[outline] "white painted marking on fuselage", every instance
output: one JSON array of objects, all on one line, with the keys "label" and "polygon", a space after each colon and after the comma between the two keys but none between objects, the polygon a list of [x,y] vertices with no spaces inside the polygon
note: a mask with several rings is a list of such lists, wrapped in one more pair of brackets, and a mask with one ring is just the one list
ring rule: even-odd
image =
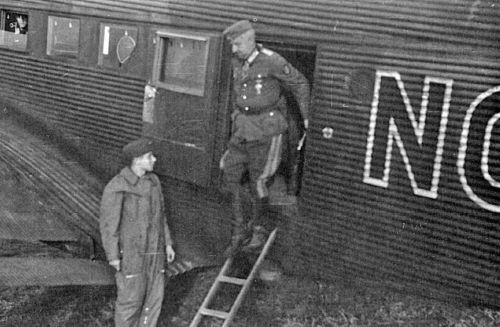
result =
[{"label": "white painted marking on fuselage", "polygon": [[[405,165],[413,192],[417,195],[432,198],[437,198],[444,142],[446,132],[453,81],[454,80],[430,77],[426,77],[424,83],[420,114],[418,122],[415,115],[400,75],[398,72],[390,71],[377,71],[374,89],[374,95],[372,104],[365,162],[363,182],[377,186],[387,188],[389,184],[390,167],[392,156],[392,146],[395,139]],[[392,78],[396,80],[401,95],[411,124],[419,146],[422,146],[429,99],[430,83],[436,83],[446,85],[445,93],[443,98],[442,111],[438,138],[434,160],[431,186],[429,190],[421,188],[417,184],[408,155],[394,119],[392,116],[389,121],[388,136],[387,142],[383,176],[381,179],[371,177],[371,165],[375,135],[376,123],[379,104],[379,95],[381,83],[383,77]]]}]

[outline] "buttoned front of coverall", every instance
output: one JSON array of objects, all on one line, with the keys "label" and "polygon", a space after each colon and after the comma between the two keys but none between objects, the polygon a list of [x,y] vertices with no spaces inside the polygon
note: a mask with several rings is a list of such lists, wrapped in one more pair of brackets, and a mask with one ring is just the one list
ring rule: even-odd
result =
[{"label": "buttoned front of coverall", "polygon": [[173,245],[166,220],[164,200],[159,179],[154,173],[148,173],[140,178],[132,172],[130,168],[126,167],[108,183],[104,191],[101,203],[100,222],[101,237],[108,261],[121,260],[121,270],[116,273],[117,297],[115,307],[115,323],[117,327],[156,326],[160,312],[164,294],[164,279],[166,251],[166,245]]}]

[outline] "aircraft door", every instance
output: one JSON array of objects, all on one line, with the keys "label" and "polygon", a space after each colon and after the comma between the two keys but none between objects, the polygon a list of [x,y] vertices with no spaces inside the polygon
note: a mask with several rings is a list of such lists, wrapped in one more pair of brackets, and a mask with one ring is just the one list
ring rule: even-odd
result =
[{"label": "aircraft door", "polygon": [[224,126],[224,113],[228,107],[224,105],[224,97],[220,93],[225,84],[218,81],[225,79],[221,75],[221,67],[223,40],[221,34],[197,33],[182,31],[157,31],[155,37],[155,53],[150,82],[146,85],[143,112],[143,135],[153,137],[159,141],[158,161],[156,165],[158,173],[203,186],[209,185],[214,179],[214,165],[222,149],[217,149],[216,134],[223,133],[218,126]]}]

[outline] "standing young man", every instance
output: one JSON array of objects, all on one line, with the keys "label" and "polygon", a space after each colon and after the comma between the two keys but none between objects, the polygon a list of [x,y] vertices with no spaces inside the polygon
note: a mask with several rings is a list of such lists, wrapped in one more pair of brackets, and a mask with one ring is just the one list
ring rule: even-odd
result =
[{"label": "standing young man", "polygon": [[253,223],[253,236],[247,248],[254,249],[262,245],[267,234],[274,223],[267,218],[268,192],[266,183],[275,173],[281,159],[282,137],[287,128],[287,122],[281,111],[283,105],[286,105],[282,93],[282,87],[290,89],[299,106],[305,128],[308,128],[308,110],[310,98],[309,84],[306,78],[280,55],[255,43],[255,32],[249,21],[244,20],[234,23],[223,32],[231,43],[233,56],[232,60],[233,82],[232,102],[234,107],[232,114],[232,133],[227,150],[219,163],[224,174],[224,183],[232,197],[233,223],[232,240],[225,252],[226,257],[233,255],[246,239],[246,231],[242,209],[242,176],[247,172],[249,173],[253,210],[252,217]]},{"label": "standing young man", "polygon": [[156,326],[162,304],[164,293],[165,257],[169,263],[173,261],[175,256],[165,213],[164,200],[158,176],[152,173],[156,159],[153,153],[154,149],[152,139],[142,138],[126,145],[123,149],[124,158],[131,164],[126,167],[108,183],[104,190],[101,203],[100,218],[100,229],[103,244],[109,264],[116,269],[117,298],[115,305],[115,323],[116,327],[135,326]]}]

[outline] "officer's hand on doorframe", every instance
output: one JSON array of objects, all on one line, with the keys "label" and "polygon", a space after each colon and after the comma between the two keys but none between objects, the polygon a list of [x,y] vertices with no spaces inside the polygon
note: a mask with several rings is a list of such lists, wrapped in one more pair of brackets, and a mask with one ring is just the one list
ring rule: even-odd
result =
[{"label": "officer's hand on doorframe", "polygon": [[121,264],[120,260],[111,260],[110,262],[109,260],[109,265],[111,265],[118,273],[121,269]]},{"label": "officer's hand on doorframe", "polygon": [[172,263],[175,259],[175,252],[172,246],[171,245],[167,245],[166,250],[167,257],[167,261],[168,263]]}]

